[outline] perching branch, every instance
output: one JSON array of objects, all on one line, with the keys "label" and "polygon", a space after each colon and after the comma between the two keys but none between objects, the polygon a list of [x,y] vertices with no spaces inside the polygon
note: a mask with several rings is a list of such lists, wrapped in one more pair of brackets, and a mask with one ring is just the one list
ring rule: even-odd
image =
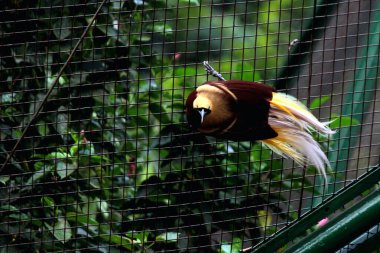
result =
[{"label": "perching branch", "polygon": [[222,81],[226,81],[221,74],[214,69],[208,62],[209,61],[203,61],[203,64],[205,67],[206,72],[211,75],[217,78]]}]

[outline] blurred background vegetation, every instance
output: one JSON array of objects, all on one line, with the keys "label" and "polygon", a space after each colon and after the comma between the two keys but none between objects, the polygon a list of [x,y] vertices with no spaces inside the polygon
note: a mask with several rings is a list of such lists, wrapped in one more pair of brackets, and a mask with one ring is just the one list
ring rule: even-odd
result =
[{"label": "blurred background vegetation", "polygon": [[[278,70],[289,59],[289,42],[299,37],[303,26],[311,19],[314,9],[312,1],[291,0],[259,1],[206,1],[190,0],[122,1],[112,0],[105,4],[49,99],[40,115],[30,129],[12,159],[0,176],[0,246],[1,252],[49,252],[53,251],[84,252],[236,252],[241,248],[253,245],[298,217],[303,209],[313,205],[313,198],[306,203],[292,202],[291,196],[299,196],[301,189],[314,197],[322,194],[321,187],[314,182],[314,168],[309,168],[306,178],[300,168],[284,170],[284,161],[272,155],[269,150],[254,143],[231,143],[204,137],[190,131],[184,117],[184,102],[188,93],[208,79],[200,63],[207,59],[228,79],[266,81],[274,86]],[[3,162],[41,102],[99,5],[96,1],[60,1],[13,0],[2,2],[0,20],[0,162]],[[329,96],[312,101],[311,107],[315,109],[329,101]],[[342,117],[337,126],[341,126],[360,123]],[[320,136],[320,141],[326,151],[331,143]]]}]

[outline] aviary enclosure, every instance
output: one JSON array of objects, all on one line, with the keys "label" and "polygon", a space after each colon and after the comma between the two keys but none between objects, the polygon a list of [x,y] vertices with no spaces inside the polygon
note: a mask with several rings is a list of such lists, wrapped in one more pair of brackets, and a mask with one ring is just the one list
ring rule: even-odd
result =
[{"label": "aviary enclosure", "polygon": [[[319,1],[293,0],[254,1],[146,0],[75,1],[71,0],[6,0],[0,2],[0,253],[29,252],[296,252],[379,252],[380,168],[380,86],[379,82],[380,0]],[[203,61],[207,61],[228,80],[241,80],[264,83],[295,97],[307,106],[320,121],[327,122],[337,132],[329,137],[312,133],[331,163],[327,173],[327,184],[314,166],[301,166],[276,154],[258,142],[232,141],[203,135],[189,127],[185,114],[185,100],[191,92],[208,80],[217,80],[204,71]]]}]

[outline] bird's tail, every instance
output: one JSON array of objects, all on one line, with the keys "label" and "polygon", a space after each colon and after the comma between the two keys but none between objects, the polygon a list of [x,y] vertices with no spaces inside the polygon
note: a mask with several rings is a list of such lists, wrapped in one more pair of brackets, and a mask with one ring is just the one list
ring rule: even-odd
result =
[{"label": "bird's tail", "polygon": [[293,97],[282,93],[273,93],[273,97],[270,103],[269,117],[268,122],[272,129],[277,132],[278,136],[274,138],[264,140],[260,140],[275,152],[283,156],[291,158],[301,165],[314,165],[324,177],[327,183],[326,167],[330,167],[329,161],[317,142],[313,138],[311,134],[312,131],[316,131],[328,135],[335,133],[327,125],[331,122],[323,123],[317,120],[304,105]]}]

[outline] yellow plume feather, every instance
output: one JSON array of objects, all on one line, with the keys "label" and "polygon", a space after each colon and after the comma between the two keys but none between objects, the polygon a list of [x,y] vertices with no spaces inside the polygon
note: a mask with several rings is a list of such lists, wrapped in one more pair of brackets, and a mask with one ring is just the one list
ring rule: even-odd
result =
[{"label": "yellow plume feather", "polygon": [[301,165],[314,165],[327,181],[326,170],[325,168],[330,166],[328,159],[321,149],[319,145],[313,138],[309,131],[315,130],[325,134],[332,134],[335,132],[326,126],[329,123],[320,123],[304,105],[293,97],[282,93],[273,93],[273,97],[270,103],[270,107],[268,123],[271,127],[278,135],[277,137],[261,141],[275,152],[283,156],[292,158]]}]

